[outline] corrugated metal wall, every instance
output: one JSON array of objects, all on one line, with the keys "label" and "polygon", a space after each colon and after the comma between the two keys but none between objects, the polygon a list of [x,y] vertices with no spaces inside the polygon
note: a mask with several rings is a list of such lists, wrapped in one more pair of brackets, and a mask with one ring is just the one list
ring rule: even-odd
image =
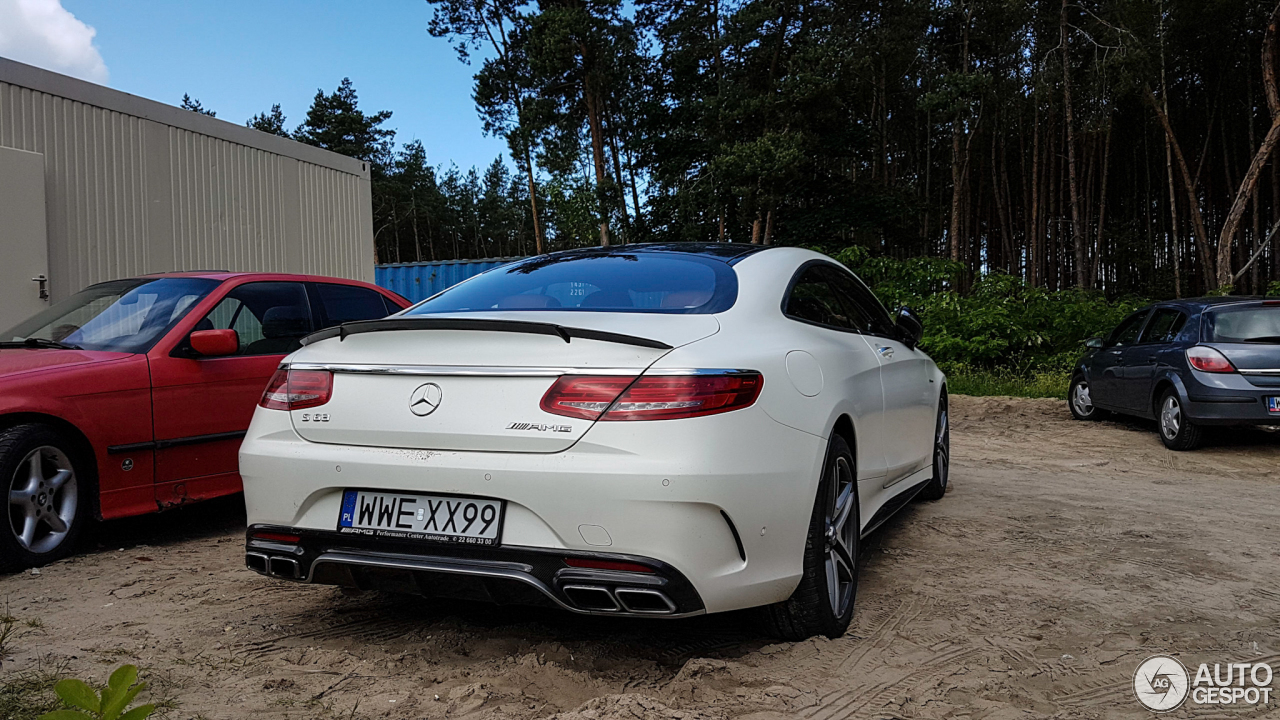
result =
[{"label": "corrugated metal wall", "polygon": [[50,291],[56,301],[94,282],[152,272],[189,269],[213,269],[314,273],[372,281],[374,258],[368,169],[359,161],[0,58],[0,145],[45,155]]},{"label": "corrugated metal wall", "polygon": [[391,290],[414,302],[418,302],[480,273],[511,263],[522,258],[512,257],[496,259],[444,261],[420,263],[388,264],[376,266],[375,282],[380,286]]}]

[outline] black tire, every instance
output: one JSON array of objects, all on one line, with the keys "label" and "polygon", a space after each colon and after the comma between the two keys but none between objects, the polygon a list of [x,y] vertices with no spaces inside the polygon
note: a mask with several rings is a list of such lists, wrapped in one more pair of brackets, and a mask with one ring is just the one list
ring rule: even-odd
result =
[{"label": "black tire", "polygon": [[949,486],[950,448],[949,436],[950,432],[948,396],[945,391],[940,396],[934,437],[933,460],[933,476],[921,491],[916,496],[919,500],[935,501],[943,498]]},{"label": "black tire", "polygon": [[1169,388],[1161,397],[1156,409],[1158,432],[1161,440],[1168,449],[1176,451],[1186,451],[1195,449],[1200,446],[1204,438],[1204,429],[1186,416],[1184,406],[1175,389]]},{"label": "black tire", "polygon": [[1109,412],[1100,408],[1093,404],[1088,381],[1083,376],[1074,376],[1069,388],[1067,402],[1072,415],[1076,420],[1087,421],[1095,421],[1103,419],[1109,416]]},{"label": "black tire", "polygon": [[[4,517],[0,521],[0,572],[8,572],[44,565],[66,557],[73,551],[92,515],[88,498],[91,485],[91,464],[82,459],[75,443],[53,428],[42,424],[21,424],[0,431],[0,475],[6,499]],[[30,496],[24,503],[15,502],[15,497]]]},{"label": "black tire", "polygon": [[[803,557],[803,575],[791,598],[764,608],[764,620],[769,633],[783,640],[798,641],[817,635],[838,638],[846,632],[851,622],[856,596],[860,521],[855,458],[847,442],[840,436],[832,435],[812,514]],[[838,549],[828,542],[828,522],[838,505],[837,489],[848,488],[848,508],[844,513],[844,522],[840,524],[842,542]],[[836,594],[830,591],[828,565],[830,561],[836,574]],[[838,612],[833,605],[843,608]]]}]

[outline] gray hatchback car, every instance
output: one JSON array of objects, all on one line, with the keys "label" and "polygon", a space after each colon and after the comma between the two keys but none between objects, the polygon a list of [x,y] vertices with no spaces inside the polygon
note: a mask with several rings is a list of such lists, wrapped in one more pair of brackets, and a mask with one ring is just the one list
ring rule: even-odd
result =
[{"label": "gray hatchback car", "polygon": [[1172,450],[1191,450],[1202,442],[1204,425],[1252,425],[1280,431],[1280,300],[1255,297],[1217,297],[1174,300],[1148,306],[1128,316],[1105,338],[1091,338],[1086,344],[1087,350],[1074,369],[1068,396],[1070,411],[1078,420],[1096,420],[1111,412],[1157,420],[1162,443]]}]

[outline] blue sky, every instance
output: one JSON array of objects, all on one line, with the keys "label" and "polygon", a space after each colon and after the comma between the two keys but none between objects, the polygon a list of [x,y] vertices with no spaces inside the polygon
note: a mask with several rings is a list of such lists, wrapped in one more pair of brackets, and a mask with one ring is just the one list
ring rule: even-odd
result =
[{"label": "blue sky", "polygon": [[392,110],[388,126],[396,130],[398,144],[420,138],[433,165],[486,166],[506,150],[504,140],[484,136],[471,99],[473,66],[462,65],[447,40],[433,38],[425,31],[432,12],[425,0],[389,0],[376,2],[275,0],[252,2],[241,0],[163,2],[132,0],[62,0],[62,6],[96,31],[94,42],[106,64],[110,87],[176,106],[185,92],[217,112],[217,118],[239,123],[279,102],[292,130],[302,119],[318,87],[330,93],[344,76],[352,78],[363,111]]}]

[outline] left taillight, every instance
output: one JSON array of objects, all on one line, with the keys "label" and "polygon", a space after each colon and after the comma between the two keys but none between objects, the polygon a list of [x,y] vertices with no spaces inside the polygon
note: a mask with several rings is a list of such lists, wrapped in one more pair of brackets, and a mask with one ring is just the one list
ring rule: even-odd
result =
[{"label": "left taillight", "polygon": [[1186,356],[1190,365],[1197,370],[1209,373],[1235,373],[1236,369],[1230,361],[1219,351],[1211,347],[1197,345],[1186,349]]},{"label": "left taillight", "polygon": [[286,368],[279,368],[272,376],[259,403],[260,407],[276,410],[296,410],[319,406],[328,402],[332,393],[332,372],[317,370],[293,370]]},{"label": "left taillight", "polygon": [[542,409],[549,413],[592,420],[613,421],[655,420],[688,418],[722,413],[748,407],[756,401],[764,384],[762,374],[752,372],[728,373],[708,373],[695,371],[689,374],[642,376],[638,378],[622,377],[563,376],[548,390],[541,403]]}]

